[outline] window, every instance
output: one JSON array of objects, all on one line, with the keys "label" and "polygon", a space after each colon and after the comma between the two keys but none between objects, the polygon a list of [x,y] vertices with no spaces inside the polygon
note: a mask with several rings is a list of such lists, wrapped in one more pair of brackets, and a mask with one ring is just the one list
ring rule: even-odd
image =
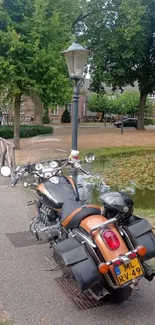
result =
[{"label": "window", "polygon": [[58,106],[54,109],[52,109],[51,114],[51,115],[55,115],[55,116],[59,115],[59,111]]},{"label": "window", "polygon": [[150,98],[154,98],[155,100],[155,92],[151,94],[150,93]]}]

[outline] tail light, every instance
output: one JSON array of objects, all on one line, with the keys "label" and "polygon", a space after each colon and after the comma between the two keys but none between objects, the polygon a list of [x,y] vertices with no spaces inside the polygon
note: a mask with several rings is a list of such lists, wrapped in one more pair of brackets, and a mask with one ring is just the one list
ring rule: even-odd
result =
[{"label": "tail light", "polygon": [[131,259],[136,258],[137,255],[136,252],[132,252],[127,256]]},{"label": "tail light", "polygon": [[120,242],[116,234],[111,230],[105,230],[101,235],[102,238],[105,243],[110,250],[117,250],[120,246]]}]

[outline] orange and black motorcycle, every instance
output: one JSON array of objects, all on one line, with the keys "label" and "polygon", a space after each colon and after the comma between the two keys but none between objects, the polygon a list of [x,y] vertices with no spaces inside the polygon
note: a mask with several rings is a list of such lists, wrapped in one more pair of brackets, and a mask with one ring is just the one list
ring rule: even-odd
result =
[{"label": "orange and black motorcycle", "polygon": [[[154,270],[145,262],[155,256],[155,236],[153,232],[152,227],[146,220],[133,215],[133,202],[131,198],[122,192],[109,192],[102,194],[100,198],[103,203],[102,207],[92,204],[84,204],[80,201],[76,183],[71,176],[58,175],[64,166],[69,165],[89,175],[89,171],[84,170],[80,161],[73,159],[68,159],[59,166],[54,169],[48,169],[48,174],[51,170],[52,175],[37,186],[36,192],[38,197],[36,201],[38,216],[31,221],[30,228],[31,232],[40,240],[51,242],[53,247],[55,260],[60,267],[63,273],[73,277],[78,287],[82,291],[89,290],[96,299],[104,299],[108,297],[113,301],[120,303],[128,299],[131,294],[132,290],[137,288],[141,278],[144,277],[150,282],[155,275]],[[27,169],[22,167],[17,169],[15,177],[11,184],[15,185]],[[6,175],[4,168],[1,173]]]}]

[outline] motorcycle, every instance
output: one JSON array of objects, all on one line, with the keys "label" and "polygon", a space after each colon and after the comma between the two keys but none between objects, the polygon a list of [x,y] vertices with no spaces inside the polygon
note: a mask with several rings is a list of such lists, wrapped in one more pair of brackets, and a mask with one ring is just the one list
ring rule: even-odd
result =
[{"label": "motorcycle", "polygon": [[[71,157],[61,162],[59,166],[53,165],[48,169],[49,177],[38,185],[36,190],[38,198],[36,201],[36,207],[39,215],[31,220],[30,227],[30,231],[37,239],[50,242],[54,252],[54,258],[65,276],[71,276],[74,280],[79,290],[83,291],[88,290],[97,299],[109,299],[114,302],[121,303],[125,301],[130,297],[132,290],[138,288],[139,282],[143,277],[149,281],[152,281],[155,275],[154,270],[145,262],[155,256],[155,237],[152,227],[147,220],[133,215],[134,204],[131,198],[123,192],[108,192],[99,196],[104,205],[100,206],[93,204],[83,204],[79,199],[79,194],[75,180],[70,176],[65,176],[60,173],[64,167],[69,166],[88,175],[91,173],[82,167],[82,162],[77,159]],[[10,185],[15,186],[30,166],[27,166],[17,168],[16,174]],[[1,169],[2,176],[9,176],[9,168],[6,166]],[[36,175],[44,175],[45,169],[41,167]],[[87,162],[94,160],[93,155],[89,154],[86,158]],[[33,173],[36,173],[35,167]]]}]

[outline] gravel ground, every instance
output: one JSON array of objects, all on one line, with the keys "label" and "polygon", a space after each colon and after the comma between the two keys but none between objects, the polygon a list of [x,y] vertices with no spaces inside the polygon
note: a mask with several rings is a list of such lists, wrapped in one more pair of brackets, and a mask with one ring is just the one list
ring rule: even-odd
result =
[{"label": "gravel ground", "polygon": [[[145,131],[138,131],[132,128],[126,128],[123,135],[120,134],[120,129],[117,129],[112,126],[108,126],[107,128],[98,126],[99,127],[90,127],[83,126],[85,127],[79,127],[79,149],[87,149],[89,150],[93,148],[127,146],[142,146],[155,147],[155,128],[147,127]],[[64,157],[70,152],[72,131],[70,126],[55,126],[54,130],[54,134],[50,136],[46,136],[30,138],[26,139],[21,139],[21,150],[16,152],[16,159],[18,163],[24,163],[29,161],[34,162],[38,160],[53,157]]]}]

